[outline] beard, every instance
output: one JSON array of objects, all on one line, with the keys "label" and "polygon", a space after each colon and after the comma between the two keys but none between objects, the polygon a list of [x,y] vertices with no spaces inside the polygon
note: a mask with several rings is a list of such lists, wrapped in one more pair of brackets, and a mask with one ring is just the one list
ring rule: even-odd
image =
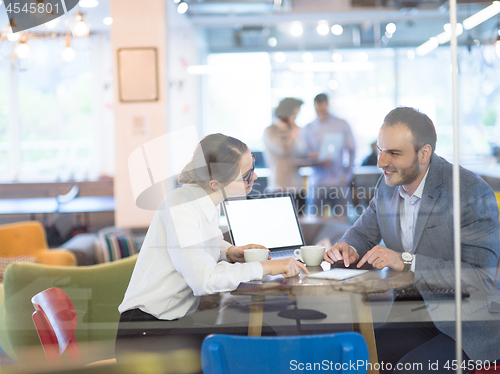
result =
[{"label": "beard", "polygon": [[418,152],[415,156],[414,162],[408,167],[403,169],[397,170],[397,174],[399,174],[399,179],[397,180],[391,181],[385,178],[387,184],[391,186],[407,185],[415,181],[418,177],[420,172],[418,158]]}]

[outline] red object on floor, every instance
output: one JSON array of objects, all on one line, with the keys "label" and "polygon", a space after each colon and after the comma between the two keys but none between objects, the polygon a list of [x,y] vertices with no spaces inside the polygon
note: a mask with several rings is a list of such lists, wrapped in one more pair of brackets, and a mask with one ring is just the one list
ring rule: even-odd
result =
[{"label": "red object on floor", "polygon": [[48,361],[52,365],[62,364],[61,356],[66,350],[69,362],[76,363],[83,363],[83,357],[81,351],[74,335],[77,325],[77,313],[71,301],[65,292],[58,288],[50,288],[39,293],[31,298],[35,311],[32,316],[38,334]]}]

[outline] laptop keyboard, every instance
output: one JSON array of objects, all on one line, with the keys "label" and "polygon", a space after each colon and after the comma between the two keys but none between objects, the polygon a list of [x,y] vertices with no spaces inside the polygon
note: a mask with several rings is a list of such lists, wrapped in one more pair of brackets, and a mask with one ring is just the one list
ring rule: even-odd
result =
[{"label": "laptop keyboard", "polygon": [[295,257],[294,254],[294,250],[281,250],[283,251],[279,251],[271,252],[270,255],[272,259],[280,258],[284,258]]},{"label": "laptop keyboard", "polygon": [[[455,299],[455,290],[451,288],[439,288],[431,290],[424,290],[420,291],[415,287],[409,287],[407,288],[395,290],[395,301],[408,301],[423,300],[422,294],[426,296],[429,301],[433,299],[438,300],[451,300]],[[470,296],[469,292],[462,290],[462,299],[467,298]]]}]

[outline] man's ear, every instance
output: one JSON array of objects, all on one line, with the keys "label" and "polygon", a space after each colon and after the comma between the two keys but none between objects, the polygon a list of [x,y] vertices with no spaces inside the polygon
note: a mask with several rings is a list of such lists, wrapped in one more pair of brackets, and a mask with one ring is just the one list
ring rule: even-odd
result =
[{"label": "man's ear", "polygon": [[420,164],[425,164],[430,158],[432,154],[432,148],[428,143],[421,148],[419,152],[420,154]]}]

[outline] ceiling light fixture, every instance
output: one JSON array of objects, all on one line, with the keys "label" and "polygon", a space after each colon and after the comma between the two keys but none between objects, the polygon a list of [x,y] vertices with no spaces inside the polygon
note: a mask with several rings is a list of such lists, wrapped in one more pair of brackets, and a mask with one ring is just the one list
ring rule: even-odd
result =
[{"label": "ceiling light fixture", "polygon": [[68,35],[66,38],[66,46],[61,53],[62,59],[66,62],[70,62],[74,60],[76,55],[76,54],[75,50],[71,47],[70,43],[70,39]]},{"label": "ceiling light fixture", "polygon": [[[427,54],[436,48],[441,44],[444,44],[450,41],[452,36],[451,29],[451,25],[448,23],[443,26],[445,31],[441,33],[434,37],[431,37],[429,40],[417,47],[415,51],[418,56],[423,56]],[[456,28],[456,36],[463,34],[463,28],[464,30],[463,24],[457,23]]]},{"label": "ceiling light fixture", "polygon": [[111,25],[113,22],[113,18],[111,17],[106,17],[103,19],[103,23],[106,25]]},{"label": "ceiling light fixture", "polygon": [[29,68],[32,64],[34,60],[32,51],[31,47],[28,43],[28,34],[22,33],[20,38],[19,43],[14,49],[11,56],[11,61],[13,66],[17,69],[23,71]]},{"label": "ceiling light fixture", "polygon": [[1,36],[5,36],[9,42],[17,42],[20,38],[21,33],[13,33],[12,30],[11,26],[6,26],[2,31]]},{"label": "ceiling light fixture", "polygon": [[78,4],[80,6],[83,8],[92,8],[97,6],[98,5],[98,1],[96,0],[80,0]]},{"label": "ceiling light fixture", "polygon": [[332,60],[335,62],[340,63],[342,60],[342,55],[339,53],[333,53],[332,56]]},{"label": "ceiling light fixture", "polygon": [[319,21],[316,29],[317,33],[324,36],[328,34],[330,30],[327,21],[321,20],[323,21]]},{"label": "ceiling light fixture", "polygon": [[[19,70],[27,70],[34,62],[41,63],[46,60],[40,52],[33,53],[30,43],[31,39],[40,40],[55,40],[66,39],[66,47],[63,52],[63,60],[73,60],[76,54],[73,48],[70,47],[70,37],[87,37],[89,34],[89,25],[84,20],[84,15],[79,12],[68,20],[68,25],[70,29],[65,32],[54,32],[53,30],[42,32],[28,32],[22,31],[15,33],[12,32],[12,28],[8,26],[2,29],[0,36],[0,42],[6,39],[13,43],[18,43],[13,50],[11,57],[12,65]],[[47,29],[54,26],[53,21],[48,21]],[[43,46],[36,50],[38,51],[43,50]]]},{"label": "ceiling light fixture", "polygon": [[438,37],[431,37],[430,39],[418,47],[417,47],[415,51],[418,56],[423,56],[427,54],[439,46],[439,42],[437,38]]},{"label": "ceiling light fixture", "polygon": [[270,37],[267,42],[270,47],[276,47],[277,45],[277,39],[274,37]]},{"label": "ceiling light fixture", "polygon": [[291,27],[290,31],[293,36],[297,37],[302,35],[304,30],[301,22],[294,22]]},{"label": "ceiling light fixture", "polygon": [[338,24],[334,24],[331,28],[331,32],[335,35],[339,36],[340,35],[343,33],[343,28],[342,26]]},{"label": "ceiling light fixture", "polygon": [[362,62],[367,62],[369,58],[368,54],[365,52],[361,52],[357,54],[356,59],[357,61]]},{"label": "ceiling light fixture", "polygon": [[[445,25],[445,31],[444,32],[437,35],[436,37],[438,40],[439,44],[443,44],[449,42],[451,39],[452,34],[451,31],[451,26],[448,24]],[[462,24],[458,23],[456,26],[456,36],[462,35],[463,33],[463,28]]]},{"label": "ceiling light fixture", "polygon": [[74,25],[72,29],[73,35],[75,37],[87,37],[89,34],[89,26],[86,21],[85,23],[84,17],[85,17],[83,13],[79,12],[78,12],[75,17],[76,22]]},{"label": "ceiling light fixture", "polygon": [[333,79],[329,81],[328,82],[328,87],[332,90],[337,90],[339,87],[339,82]]},{"label": "ceiling light fixture", "polygon": [[387,24],[386,27],[386,32],[391,33],[389,34],[394,34],[396,30],[396,26],[395,24],[391,22],[392,23]]},{"label": "ceiling light fixture", "polygon": [[185,14],[187,12],[188,8],[189,7],[187,3],[183,1],[181,1],[178,6],[177,8],[177,12],[180,14]]},{"label": "ceiling light fixture", "polygon": [[312,63],[314,60],[314,56],[309,52],[305,52],[302,56],[302,60],[306,63]]},{"label": "ceiling light fixture", "polygon": [[286,55],[282,52],[277,52],[274,57],[275,61],[279,63],[282,63],[286,61]]},{"label": "ceiling light fixture", "polygon": [[14,51],[14,52],[19,59],[25,59],[29,56],[31,52],[31,48],[27,43],[27,38],[24,34],[22,38],[21,38],[20,42],[16,47]]},{"label": "ceiling light fixture", "polygon": [[477,26],[492,17],[500,13],[500,1],[493,1],[493,3],[480,11],[469,17],[463,21],[463,26],[465,30],[469,30]]},{"label": "ceiling light fixture", "polygon": [[372,62],[352,62],[332,63],[326,62],[327,63],[320,62],[322,63],[293,63],[289,64],[289,70],[293,72],[304,72],[308,71],[315,72],[328,72],[343,71],[347,72],[362,71],[370,71],[374,70],[375,66]]},{"label": "ceiling light fixture", "polygon": [[60,19],[58,18],[56,18],[52,20],[45,23],[44,24],[44,25],[47,29],[52,30],[60,23]]}]

